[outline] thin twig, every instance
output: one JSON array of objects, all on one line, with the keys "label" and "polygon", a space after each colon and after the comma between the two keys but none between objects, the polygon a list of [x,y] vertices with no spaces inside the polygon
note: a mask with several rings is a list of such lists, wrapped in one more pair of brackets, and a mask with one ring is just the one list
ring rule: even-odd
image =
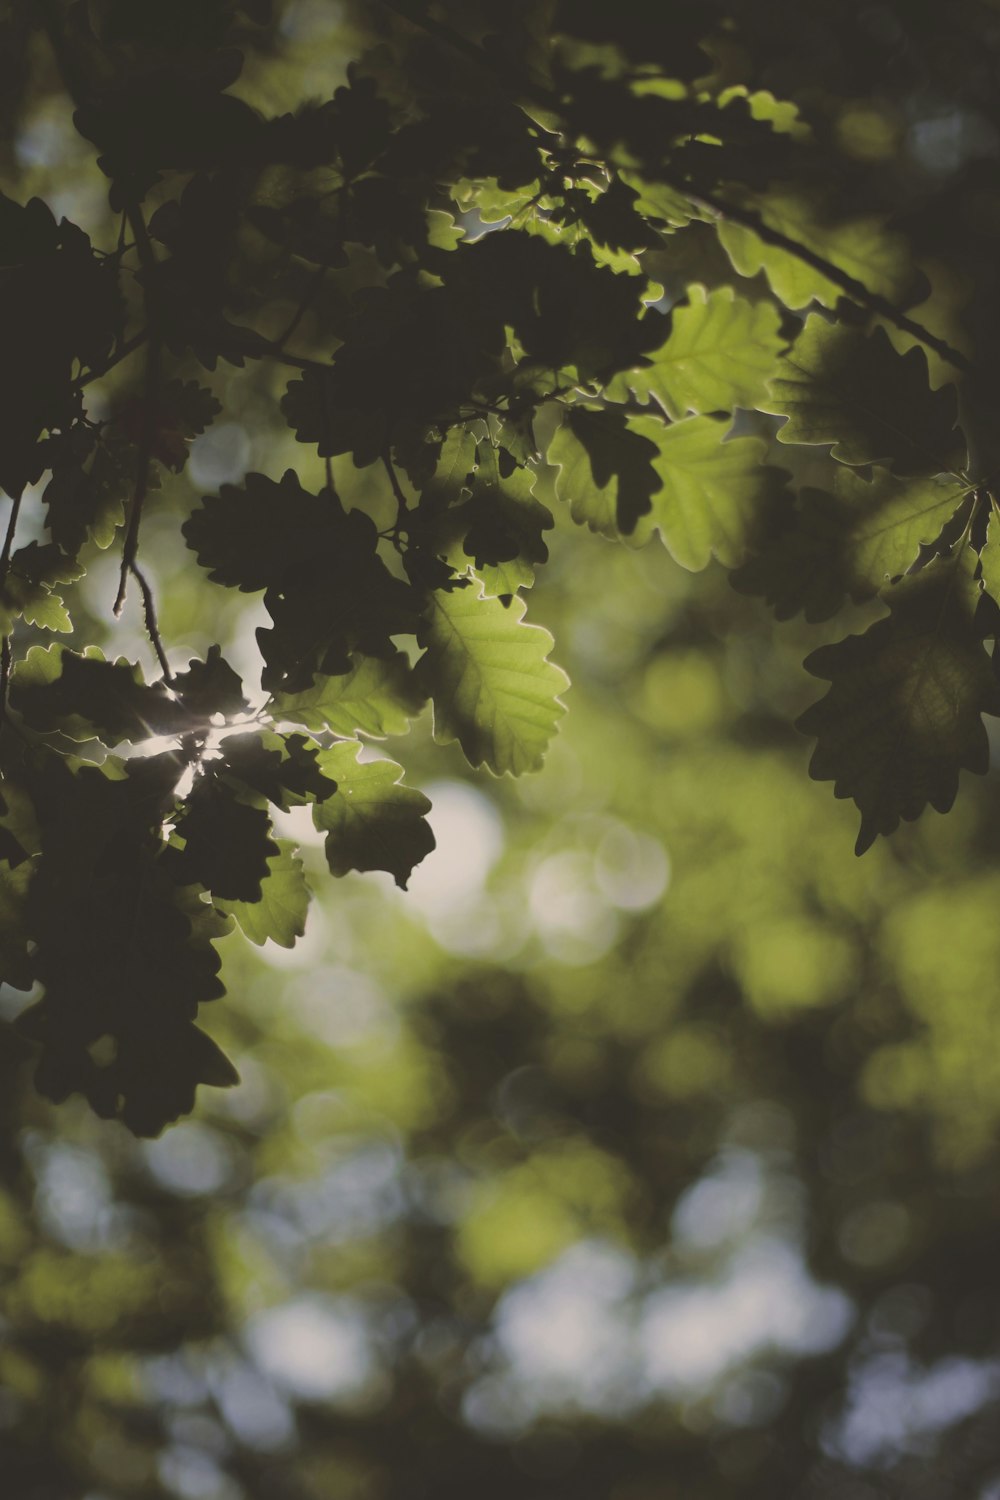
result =
[{"label": "thin twig", "polygon": [[[12,498],[12,506],[0,555],[0,590],[5,583],[9,569],[13,543],[22,501],[22,493]],[[12,659],[10,635],[4,636],[0,652],[0,726],[6,721],[7,695]]]},{"label": "thin twig", "polygon": [[387,448],[382,455],[382,459],[397,505],[397,517],[396,530],[401,531],[405,529],[403,525],[404,518],[408,512],[408,505],[390,456]]},{"label": "thin twig", "polygon": [[329,268],[325,266],[319,266],[311,278],[306,290],[290,322],[284,331],[275,342],[279,346],[285,345],[298,328],[303,318],[317,297],[322,286],[323,281]]},{"label": "thin twig", "polygon": [[155,280],[157,263],[142,213],[138,205],[130,204],[126,211],[134,234],[139,257],[144,274],[144,294],[147,315],[148,345],[143,405],[143,421],[139,444],[134,492],[129,508],[123,545],[118,592],[113,607],[114,616],[119,616],[125,601],[128,577],[135,564],[143,508],[148,490],[151,461],[156,434],[160,380],[161,337]]},{"label": "thin twig", "polygon": [[294,354],[284,349],[279,341],[266,340],[250,330],[245,331],[252,336],[248,339],[245,347],[235,346],[237,351],[245,357],[253,359],[270,358],[294,368],[328,373],[332,367],[329,362]]},{"label": "thin twig", "polygon": [[138,583],[142,597],[146,629],[160,665],[164,681],[171,686],[174,680],[160,633],[154,596],[149,582],[134,560],[129,566],[129,571]]},{"label": "thin twig", "polygon": [[660,171],[659,179],[688,198],[691,203],[705,208],[718,217],[728,220],[750,230],[766,243],[784,251],[818,272],[839,287],[851,299],[886,319],[903,332],[908,333],[964,374],[975,374],[977,368],[966,356],[904,312],[882,294],[871,291],[865,284],[808,247],[768,224],[756,210],[735,205],[701,189],[695,190],[679,178]]},{"label": "thin twig", "polygon": [[12,657],[10,639],[9,635],[5,635],[0,648],[0,728],[7,722],[7,700]]},{"label": "thin twig", "polygon": [[19,494],[12,502],[12,507],[0,555],[0,588],[5,582],[9,567],[12,548],[22,502],[23,494]]},{"label": "thin twig", "polygon": [[122,362],[146,342],[148,336],[148,330],[144,328],[120,344],[106,359],[95,364],[82,373],[74,383],[75,389],[82,389],[94,381],[102,377]]}]

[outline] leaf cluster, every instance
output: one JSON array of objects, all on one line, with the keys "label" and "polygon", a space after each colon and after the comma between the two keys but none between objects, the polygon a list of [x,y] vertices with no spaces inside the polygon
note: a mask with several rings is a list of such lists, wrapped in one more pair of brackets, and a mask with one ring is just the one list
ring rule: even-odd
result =
[{"label": "leaf cluster", "polygon": [[[658,536],[682,569],[731,568],[735,587],[813,623],[877,598],[888,612],[862,634],[820,647],[805,664],[831,688],[798,722],[819,741],[810,770],[861,809],[859,851],[926,807],[950,808],[961,771],[987,769],[984,716],[1000,709],[991,656],[1000,616],[991,470],[981,417],[994,392],[968,332],[927,282],[913,226],[884,212],[816,114],[743,78],[720,38],[737,36],[754,56],[754,23],[737,7],[683,7],[666,27],[593,5],[522,6],[508,38],[472,34],[422,4],[390,7],[331,97],[268,115],[253,81],[276,43],[268,6],[43,6],[38,37],[104,177],[118,235],[102,246],[39,200],[0,196],[0,315],[16,380],[0,409],[0,482],[11,503],[0,563],[3,975],[12,985],[44,989],[23,1027],[43,1047],[38,1086],[55,1098],[79,1088],[97,1110],[148,1134],[190,1107],[197,1082],[231,1082],[232,1070],[193,1023],[198,1004],[218,993],[216,941],[234,920],[252,941],[290,945],[302,931],[308,896],[300,860],[273,818],[309,804],[332,871],[387,870],[401,887],[433,845],[426,799],[364,741],[402,733],[429,702],[435,739],[499,775],[537,769],[558,726],[566,680],[526,603],[559,516],[631,548]],[[197,499],[181,529],[200,578],[235,595],[259,595],[270,624],[258,628],[259,680],[244,686],[218,646],[176,671],[146,572],[144,513],[175,491],[192,442],[229,412],[227,369],[243,371],[301,456],[279,479],[255,470]],[[75,636],[71,647],[40,644],[39,631],[71,633],[87,617],[72,593],[102,548],[121,546],[116,614],[137,589],[159,676]],[[16,546],[16,528],[40,486],[35,539]],[[354,20],[363,36],[376,8],[360,5]]]}]

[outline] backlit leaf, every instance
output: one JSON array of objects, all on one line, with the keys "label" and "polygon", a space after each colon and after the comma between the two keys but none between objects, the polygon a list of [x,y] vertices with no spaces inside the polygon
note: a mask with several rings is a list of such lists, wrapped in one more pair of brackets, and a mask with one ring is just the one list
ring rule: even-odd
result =
[{"label": "backlit leaf", "polygon": [[696,571],[705,568],[713,556],[729,568],[739,563],[770,516],[784,471],[762,464],[767,446],[759,438],[739,437],[723,441],[728,423],[706,416],[695,416],[665,427],[653,418],[632,418],[632,426],[658,440],[658,453],[653,463],[662,485],[653,495],[651,513],[641,518],[630,541],[641,546],[658,530],[672,556],[684,567]]},{"label": "backlit leaf", "polygon": [[[820,201],[792,194],[770,193],[758,206],[763,222],[839,268],[868,288],[894,301],[904,300],[916,276],[906,240],[886,228],[884,219],[873,216],[824,223]],[[723,217],[717,221],[718,235],[736,270],[745,277],[764,271],[775,294],[790,309],[801,309],[815,300],[832,309],[845,292],[818,269],[792,253],[765,242],[751,230]]]},{"label": "backlit leaf", "polygon": [[268,709],[276,721],[289,720],[314,731],[330,731],[350,738],[358,731],[376,737],[407,733],[412,719],[420,712],[424,701],[416,687],[405,655],[398,653],[388,659],[354,656],[350,671],[336,676],[317,676],[311,688],[296,694],[276,693]]},{"label": "backlit leaf", "polygon": [[650,364],[617,378],[615,385],[628,387],[641,401],[653,396],[672,419],[691,413],[730,411],[737,406],[753,408],[764,392],[782,346],[777,308],[765,301],[753,303],[736,296],[732,288],[721,287],[709,292],[697,283],[688,288],[688,303],[672,309],[669,335],[663,345],[649,356]]},{"label": "backlit leaf", "polygon": [[416,669],[420,684],[432,699],[435,737],[444,744],[457,739],[472,766],[485,764],[497,774],[519,774],[539,767],[564,708],[558,695],[569,685],[565,673],[547,659],[553,640],[547,631],[524,622],[525,603],[516,596],[506,608],[499,600],[482,598],[476,586],[431,595],[419,639],[426,650]]},{"label": "backlit leaf", "polygon": [[570,409],[548,448],[548,462],[559,467],[555,490],[561,499],[568,500],[574,521],[608,537],[632,534],[638,520],[650,511],[650,497],[660,484],[654,464],[661,428],[648,424],[645,434],[635,422],[616,410],[592,411],[582,407]]},{"label": "backlit leaf", "polygon": [[309,900],[309,893],[301,860],[296,856],[294,844],[288,840],[277,840],[279,853],[268,856],[266,874],[261,883],[261,899],[254,901],[238,901],[215,898],[214,903],[220,910],[233,917],[246,937],[258,947],[270,940],[282,947],[291,948],[304,932]]},{"label": "backlit leaf", "polygon": [[33,728],[43,732],[57,730],[77,741],[98,738],[110,746],[126,740],[137,742],[152,736],[178,734],[191,727],[191,717],[161,683],[145,684],[139,666],[125,660],[107,661],[96,647],[82,656],[61,646],[34,647],[14,671],[11,682],[10,702]]},{"label": "backlit leaf", "polygon": [[967,496],[967,489],[951,476],[900,479],[879,468],[870,479],[842,465],[835,474],[832,493],[806,487],[797,503],[781,511],[771,532],[761,541],[756,552],[730,579],[739,591],[764,597],[780,619],[789,619],[801,610],[809,621],[825,620],[835,613],[847,595],[859,602],[871,597],[918,559],[921,546],[933,543]]}]

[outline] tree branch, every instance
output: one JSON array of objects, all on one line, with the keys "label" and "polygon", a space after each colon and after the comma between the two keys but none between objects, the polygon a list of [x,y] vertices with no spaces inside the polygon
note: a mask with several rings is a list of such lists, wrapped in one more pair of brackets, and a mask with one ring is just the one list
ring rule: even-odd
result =
[{"label": "tree branch", "polygon": [[77,390],[82,389],[95,380],[99,379],[122,362],[146,342],[149,335],[148,330],[144,328],[127,340],[121,343],[107,358],[84,371],[73,384]]},{"label": "tree branch", "polygon": [[134,569],[144,503],[148,490],[151,460],[155,441],[161,373],[160,369],[162,348],[157,289],[155,283],[156,259],[141,210],[136,204],[130,204],[126,211],[134,234],[141,267],[144,273],[143,289],[147,315],[148,345],[143,403],[143,421],[139,444],[134,492],[129,506],[122,552],[119,586],[113,608],[114,615],[119,617],[124,604],[129,573]]},{"label": "tree branch", "polygon": [[784,251],[823,275],[854,301],[886,319],[899,329],[909,334],[966,375],[975,373],[975,365],[964,355],[903,311],[881,294],[872,291],[863,283],[818,253],[769,225],[756,210],[740,207],[701,189],[695,190],[681,178],[661,172],[658,179],[688,198],[690,202],[751,231],[766,243]]},{"label": "tree branch", "polygon": [[171,686],[174,680],[160,634],[154,596],[149,582],[134,560],[129,567],[129,571],[138,583],[142,597],[146,629],[160,665],[164,681]]},{"label": "tree branch", "polygon": [[396,528],[397,532],[403,530],[403,521],[408,511],[408,505],[392,462],[388,447],[382,455],[382,461],[389,479],[397,507],[397,517]]}]

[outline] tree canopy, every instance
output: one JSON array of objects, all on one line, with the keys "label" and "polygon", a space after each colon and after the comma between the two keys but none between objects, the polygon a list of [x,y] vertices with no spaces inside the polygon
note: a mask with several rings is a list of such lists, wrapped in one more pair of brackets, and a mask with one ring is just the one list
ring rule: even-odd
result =
[{"label": "tree canopy", "polygon": [[[0,969],[6,1099],[0,1261],[9,1277],[0,1423],[25,1500],[460,1495],[709,1500],[757,1494],[993,1497],[999,1478],[990,1194],[996,1171],[996,792],[985,774],[1000,700],[995,438],[1000,30],[992,3],[682,0],[658,7],[518,0],[503,9],[457,1],[8,0],[0,8],[0,317],[7,359],[0,419]],[[877,1433],[863,1412],[892,1370],[899,1412]]]}]

